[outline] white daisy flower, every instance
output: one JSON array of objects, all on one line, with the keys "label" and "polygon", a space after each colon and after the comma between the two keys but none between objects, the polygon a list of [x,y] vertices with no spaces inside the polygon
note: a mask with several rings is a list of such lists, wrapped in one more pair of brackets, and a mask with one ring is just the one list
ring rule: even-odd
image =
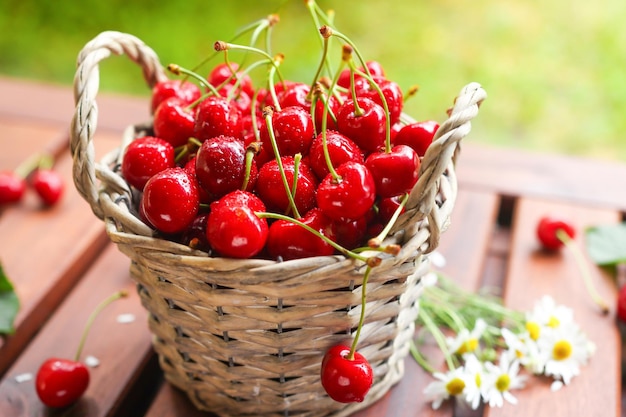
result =
[{"label": "white daisy flower", "polygon": [[436,410],[440,407],[443,402],[451,397],[459,396],[464,394],[467,384],[467,378],[462,367],[460,367],[445,373],[441,372],[433,372],[433,377],[437,380],[432,382],[425,388],[423,392],[426,396],[428,400],[432,402],[432,408]]},{"label": "white daisy flower", "polygon": [[490,362],[485,362],[485,368],[486,372],[483,385],[483,399],[492,407],[502,407],[506,401],[512,404],[517,404],[517,399],[511,394],[511,390],[523,388],[526,377],[519,375],[520,365],[518,360],[510,361],[506,354],[500,357],[499,367]]},{"label": "white daisy flower", "polygon": [[463,356],[464,360],[464,366],[466,378],[465,380],[467,384],[465,388],[464,397],[469,406],[474,410],[476,410],[480,404],[482,397],[482,392],[481,388],[484,380],[484,370],[483,365],[479,359],[473,354],[467,354]]},{"label": "white daisy flower", "polygon": [[556,328],[562,325],[567,325],[574,322],[572,309],[562,305],[557,305],[553,298],[547,295],[545,295],[536,303],[532,311],[529,312],[526,316],[526,327],[534,341],[540,337],[540,332],[542,327]]},{"label": "white daisy flower", "polygon": [[501,331],[507,350],[502,354],[508,356],[509,361],[518,360],[522,366],[530,372],[535,374],[539,374],[543,373],[544,365],[544,361],[542,357],[539,353],[539,349],[537,344],[527,331],[520,334],[516,334],[504,327]]},{"label": "white daisy flower", "polygon": [[561,326],[557,329],[547,332],[538,341],[538,345],[545,362],[544,374],[553,378],[562,380],[565,385],[569,384],[572,378],[580,373],[580,366],[586,365],[594,349],[593,345],[574,323],[566,326]]},{"label": "white daisy flower", "polygon": [[446,339],[449,351],[459,355],[475,352],[479,345],[480,339],[487,328],[487,324],[484,320],[480,318],[476,320],[475,325],[471,332],[465,328],[461,329],[454,338],[450,337]]}]

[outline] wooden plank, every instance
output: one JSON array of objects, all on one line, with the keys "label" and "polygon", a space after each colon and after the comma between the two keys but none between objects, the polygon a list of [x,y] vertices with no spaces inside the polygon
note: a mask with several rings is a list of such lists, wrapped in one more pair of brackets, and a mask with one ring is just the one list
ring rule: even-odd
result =
[{"label": "wooden plank", "polygon": [[463,147],[458,164],[458,178],[461,186],[473,189],[480,189],[510,196],[533,196],[548,200],[583,204],[589,206],[626,211],[626,193],[615,191],[622,189],[626,175],[626,165],[618,162],[586,159],[578,157],[543,153],[520,150],[502,149],[472,144]]},{"label": "wooden plank", "polygon": [[[542,200],[525,198],[518,202],[515,212],[510,257],[505,292],[505,302],[509,307],[524,311],[530,310],[536,301],[546,294],[552,296],[556,302],[573,308],[575,319],[597,348],[588,365],[581,368],[581,375],[574,378],[570,384],[557,392],[550,392],[550,379],[531,378],[527,388],[513,392],[520,402],[516,406],[506,405],[500,409],[488,409],[486,415],[490,417],[536,416],[541,417],[574,415],[587,416],[619,416],[621,407],[620,398],[620,336],[614,321],[614,313],[603,317],[588,295],[572,252],[567,250],[556,253],[541,251],[535,236],[535,228],[538,221],[544,215],[554,213],[570,219],[579,232],[576,242],[582,249],[584,228],[595,224],[619,221],[619,212]],[[616,289],[610,278],[588,260],[595,286],[611,306],[616,298]]]},{"label": "wooden plank", "polygon": [[[147,323],[147,313],[142,306],[129,275],[129,260],[111,243],[105,250],[77,287],[73,290],[40,332],[25,349],[0,383],[0,415],[4,417],[31,417],[48,416],[52,413],[38,400],[34,388],[34,381],[18,383],[14,377],[28,373],[35,373],[42,362],[49,357],[73,358],[88,316],[102,299],[124,288],[129,293],[128,297],[116,301],[103,310],[94,323],[84,346],[83,356],[92,355],[100,360],[100,366],[90,369],[91,381],[85,395],[76,405],[65,412],[63,417],[138,416],[140,411],[131,412],[119,408],[128,392],[138,380],[153,355]],[[144,381],[134,393],[133,403],[140,403],[142,398],[149,398],[150,391],[159,381],[154,379],[150,381]],[[116,320],[120,314],[133,314],[136,318],[135,322],[120,324]]]},{"label": "wooden plank", "polygon": [[[0,116],[30,123],[57,124],[68,129],[75,109],[72,91],[71,87],[14,78],[0,77],[0,97],[9,97],[13,99],[0,102]],[[98,107],[98,129],[119,132],[128,125],[147,121],[149,117],[149,98],[150,90],[146,86],[146,95],[142,97],[118,94],[99,94],[96,100]],[[137,74],[138,82],[143,82],[139,68]]]},{"label": "wooden plank", "polygon": [[[21,308],[15,322],[17,330],[14,334],[0,340],[0,376],[4,372],[29,340],[45,322],[48,316],[62,300],[107,241],[103,223],[94,216],[86,202],[79,196],[72,183],[72,163],[68,150],[57,161],[55,168],[64,178],[66,185],[66,192],[58,204],[49,208],[43,208],[34,193],[29,193],[20,204],[7,207],[0,218],[0,253],[5,271],[14,284],[21,303]],[[101,134],[95,149],[100,156],[120,143],[118,135]]]},{"label": "wooden plank", "polygon": [[[442,236],[439,249],[448,262],[442,271],[454,278],[465,288],[478,288],[481,282],[484,253],[488,251],[491,231],[494,226],[499,202],[497,196],[480,192],[460,191],[454,210],[450,227]],[[403,417],[426,416],[440,417],[451,416],[455,413],[452,404],[445,404],[438,410],[432,410],[430,404],[425,402],[422,391],[433,379],[409,356],[405,361],[405,377],[377,402],[366,409],[354,414],[354,417],[377,417],[384,416]],[[150,417],[196,416],[197,412],[183,393],[164,383],[146,416]],[[428,353],[436,354],[437,350],[433,345]],[[436,360],[436,355],[430,358]]]},{"label": "wooden plank", "polygon": [[5,119],[0,116],[0,142],[6,148],[11,149],[0,153],[0,171],[7,170],[14,170],[23,162],[30,158],[37,150],[55,155],[61,152],[63,148],[68,145],[67,136],[64,130],[57,125],[53,124],[27,124],[11,119]]}]

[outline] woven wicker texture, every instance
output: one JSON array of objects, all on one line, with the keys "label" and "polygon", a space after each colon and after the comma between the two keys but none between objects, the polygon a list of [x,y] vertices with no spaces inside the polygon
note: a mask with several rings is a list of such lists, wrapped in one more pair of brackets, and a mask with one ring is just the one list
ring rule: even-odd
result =
[{"label": "woven wicker texture", "polygon": [[387,241],[402,245],[398,256],[373,254],[382,257],[382,263],[373,269],[367,285],[366,317],[358,349],[371,362],[376,381],[364,402],[348,405],[335,402],[326,395],[319,381],[320,362],[326,350],[337,343],[350,343],[359,321],[364,263],[341,256],[317,257],[283,262],[261,259],[238,260],[212,257],[182,245],[154,237],[154,231],[139,220],[136,211],[139,195],[120,175],[119,166],[125,146],[136,137],[150,131],[150,123],[127,128],[119,148],[95,162],[93,140],[97,123],[96,97],[99,80],[98,63],[112,54],[125,54],[142,68],[145,80],[150,87],[166,77],[156,54],[135,36],[117,32],[103,32],[86,45],[79,55],[75,84],[76,111],[71,125],[71,149],[74,160],[74,179],[77,190],[90,205],[95,215],[104,221],[108,236],[131,261],[131,276],[136,281],[143,304],[148,311],[154,346],[167,380],[184,391],[198,408],[223,416],[347,416],[379,399],[403,376],[403,365],[414,330],[421,278],[428,270],[428,253],[436,248],[441,232],[447,227],[457,191],[454,167],[459,141],[470,131],[470,120],[476,116],[480,102],[487,96],[480,85],[473,83],[463,88],[456,100],[449,119],[442,123],[435,140],[422,162],[419,180],[409,197],[406,213],[399,218]]}]

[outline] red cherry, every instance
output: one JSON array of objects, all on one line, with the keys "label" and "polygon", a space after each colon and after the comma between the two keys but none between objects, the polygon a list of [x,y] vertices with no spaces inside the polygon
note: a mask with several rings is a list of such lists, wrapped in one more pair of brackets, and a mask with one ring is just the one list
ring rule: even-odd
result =
[{"label": "red cherry", "polygon": [[258,217],[255,212],[265,212],[265,207],[262,201],[253,194],[245,191],[236,190],[211,203],[209,216],[207,222],[207,238],[211,247],[223,256],[234,258],[249,258],[255,256],[264,248],[268,234],[268,225],[266,219]]},{"label": "red cherry", "polygon": [[626,322],[626,285],[622,285],[624,286],[621,286],[618,293],[616,313],[618,318],[623,322]]},{"label": "red cherry", "polygon": [[[310,113],[301,107],[290,106],[272,114],[272,128],[280,156],[293,156],[299,153],[303,156],[307,154],[314,136],[313,122]],[[269,133],[266,126],[260,132],[263,151],[271,158],[275,157]]]},{"label": "red cherry", "polygon": [[545,249],[552,250],[557,250],[564,246],[564,242],[557,236],[557,231],[561,230],[566,233],[569,238],[574,239],[576,232],[575,227],[567,220],[555,217],[546,216],[541,218],[537,225],[536,232],[538,240]]},{"label": "red cherry", "polygon": [[201,97],[201,90],[197,85],[187,81],[175,80],[168,80],[157,83],[152,89],[151,112],[154,113],[158,106],[165,100],[170,97],[179,97],[185,104],[190,104],[197,100]]},{"label": "red cherry", "polygon": [[162,102],[155,111],[153,119],[153,128],[156,136],[170,143],[176,148],[186,144],[190,138],[194,136],[195,120],[195,111],[189,107],[187,103],[182,99],[178,97],[170,97]]},{"label": "red cherry", "polygon": [[234,102],[230,101],[223,97],[210,96],[204,100],[197,106],[194,133],[196,138],[201,141],[222,135],[227,136],[232,136],[241,140],[243,131],[242,120],[242,113]]},{"label": "red cherry", "polygon": [[439,125],[436,121],[428,120],[410,124],[405,126],[394,135],[393,142],[394,145],[407,145],[414,149],[420,157],[424,156],[428,147],[429,147],[433,140],[435,134],[439,127]]},{"label": "red cherry", "polygon": [[[326,145],[332,166],[337,167],[346,162],[351,161],[361,163],[364,161],[361,149],[351,139],[336,131],[326,130]],[[324,141],[323,134],[321,133],[314,138],[309,151],[309,157],[310,165],[318,178],[323,179],[329,172],[328,165],[325,158],[324,147]]]},{"label": "red cherry", "polygon": [[[394,196],[392,197],[382,198],[378,203],[378,220],[381,224],[386,225],[390,221],[392,217],[400,206],[402,196]],[[404,208],[401,211],[402,214],[405,210]]]},{"label": "red cherry", "polygon": [[418,180],[418,173],[420,165],[420,160],[417,154],[411,147],[404,145],[396,145],[388,152],[381,151],[370,154],[364,163],[373,176],[375,183],[377,195],[383,198],[402,194],[410,191]]},{"label": "red cherry", "polygon": [[0,174],[0,205],[14,203],[20,201],[24,194],[26,189],[26,181],[15,173],[10,171],[2,171]]},{"label": "red cherry", "polygon": [[362,114],[355,113],[355,102],[351,99],[346,100],[339,108],[337,114],[337,124],[339,132],[347,136],[351,139],[366,153],[371,153],[383,147],[385,143],[386,135],[386,120],[384,110],[381,106],[370,99],[365,97],[358,97],[357,102],[358,106],[362,112]]},{"label": "red cherry", "polygon": [[[210,194],[218,198],[232,191],[242,188],[246,175],[246,149],[243,141],[230,136],[220,136],[205,140],[196,155],[196,176],[201,187]],[[254,188],[258,174],[256,162],[252,159],[246,188],[249,192]]]},{"label": "red cherry", "polygon": [[278,99],[280,107],[284,109],[285,108],[293,106],[300,107],[310,113],[311,102],[308,98],[310,87],[308,84],[300,83],[294,83],[287,86],[279,96]]},{"label": "red cherry", "polygon": [[331,227],[337,243],[341,246],[348,249],[354,249],[362,244],[366,236],[368,228],[368,217],[367,215],[354,220],[336,220],[332,222]]},{"label": "red cherry", "polygon": [[47,406],[55,408],[59,408],[66,407],[76,402],[84,393],[89,385],[90,377],[89,372],[86,366],[80,362],[64,359],[52,358],[47,360],[42,364],[37,373],[35,385],[37,394],[40,400]]},{"label": "red cherry", "polygon": [[213,68],[207,77],[207,81],[214,87],[223,86],[224,82],[228,85],[233,86],[239,79],[239,89],[243,91],[248,97],[252,97],[254,94],[254,90],[250,76],[238,70],[240,66],[236,63],[220,63]]},{"label": "red cherry", "polygon": [[182,236],[181,241],[184,245],[207,252],[211,249],[208,241],[207,234],[208,213],[200,213],[193,221],[185,231]]},{"label": "red cherry", "polygon": [[334,220],[352,220],[357,219],[365,215],[370,209],[374,203],[376,198],[376,193],[374,180],[371,174],[365,165],[354,162],[348,162],[339,166],[336,171],[340,178],[339,181],[335,179],[332,174],[328,174],[322,181],[318,187],[317,194],[317,204],[327,216]]},{"label": "red cherry", "polygon": [[[337,122],[333,119],[333,115],[336,117],[338,111],[341,103],[337,97],[333,95],[334,96],[327,97],[327,104],[329,108],[327,115],[326,122],[326,130],[337,130]],[[325,107],[324,100],[318,99],[315,104],[314,118],[315,122],[316,132],[319,133],[322,131],[322,124]]]},{"label": "red cherry", "polygon": [[57,203],[61,198],[64,192],[65,186],[62,176],[57,172],[51,169],[37,169],[32,175],[30,179],[31,186],[32,186],[45,205],[51,206]]},{"label": "red cherry", "polygon": [[[285,220],[277,220],[270,226],[267,243],[267,248],[268,252],[272,258],[286,260],[297,259],[316,256],[331,256],[334,252],[334,248],[327,242],[296,223]],[[300,221],[325,236],[332,240],[334,239],[330,220],[317,208],[312,208]]]},{"label": "red cherry", "polygon": [[[376,82],[384,97],[390,114],[390,121],[392,124],[398,121],[403,110],[404,100],[402,91],[399,85],[395,82],[379,77],[373,77],[374,82]],[[357,91],[357,95],[369,98],[384,108],[382,99],[378,92],[368,81],[358,84],[362,87]]]},{"label": "red cherry", "polygon": [[362,402],[369,391],[373,383],[373,371],[369,363],[363,355],[358,352],[354,352],[354,358],[349,359],[350,347],[342,345],[336,345],[329,350],[325,355],[322,362],[321,371],[321,383],[327,393],[333,400],[343,403]]},{"label": "red cherry", "polygon": [[[385,77],[385,72],[382,66],[379,62],[375,61],[369,61],[365,63],[368,69],[371,76]],[[344,69],[341,73],[337,83],[338,85],[346,88],[350,87],[350,69]],[[363,78],[359,75],[355,75],[355,81]],[[364,71],[363,67],[359,67],[360,71]]]},{"label": "red cherry", "polygon": [[173,146],[168,142],[162,139],[150,136],[145,136],[136,139],[127,146],[124,152],[121,166],[122,174],[128,183],[139,190],[143,190],[146,183],[152,176],[164,170],[175,166],[175,151]]},{"label": "red cherry", "polygon": [[[286,213],[290,207],[290,202],[280,172],[277,160],[271,160],[263,165],[259,172],[256,187],[256,191],[260,198],[264,201],[267,206],[268,210],[282,213]],[[306,213],[315,206],[316,191],[318,184],[317,179],[306,162],[301,161],[299,165],[294,201],[297,209],[300,214]],[[294,158],[290,156],[281,157],[281,161],[287,182],[291,191],[294,180],[295,167]]]},{"label": "red cherry", "polygon": [[184,231],[196,217],[199,209],[199,193],[197,183],[184,168],[177,167],[166,169],[156,174],[146,183],[141,200],[142,213],[152,226],[163,233],[172,234]]}]

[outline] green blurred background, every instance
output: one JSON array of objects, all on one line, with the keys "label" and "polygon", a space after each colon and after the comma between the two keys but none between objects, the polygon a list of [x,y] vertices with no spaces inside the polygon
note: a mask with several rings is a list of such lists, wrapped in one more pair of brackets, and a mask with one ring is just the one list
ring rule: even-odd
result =
[{"label": "green blurred background", "polygon": [[[389,78],[398,82],[404,90],[415,84],[420,86],[419,94],[407,101],[406,111],[417,119],[444,119],[445,110],[463,85],[471,81],[480,82],[490,94],[473,126],[471,140],[479,143],[626,161],[626,75],[626,2],[622,0],[527,0],[421,1],[395,0],[328,1],[318,0],[324,10],[334,9],[336,27],[353,40],[366,58],[382,62]],[[315,28],[302,0],[230,1],[195,0],[160,2],[141,0],[83,0],[0,0],[0,74],[72,85],[76,55],[86,42],[103,30],[119,30],[138,36],[155,50],[164,64],[173,63],[192,68],[210,54],[215,40],[229,40],[238,29],[271,13],[279,13],[281,20],[273,33],[273,50],[287,56],[282,69],[286,78],[310,82],[320,55],[320,47]],[[116,58],[105,61],[101,71],[101,91],[148,96],[140,72],[126,59]]]}]

